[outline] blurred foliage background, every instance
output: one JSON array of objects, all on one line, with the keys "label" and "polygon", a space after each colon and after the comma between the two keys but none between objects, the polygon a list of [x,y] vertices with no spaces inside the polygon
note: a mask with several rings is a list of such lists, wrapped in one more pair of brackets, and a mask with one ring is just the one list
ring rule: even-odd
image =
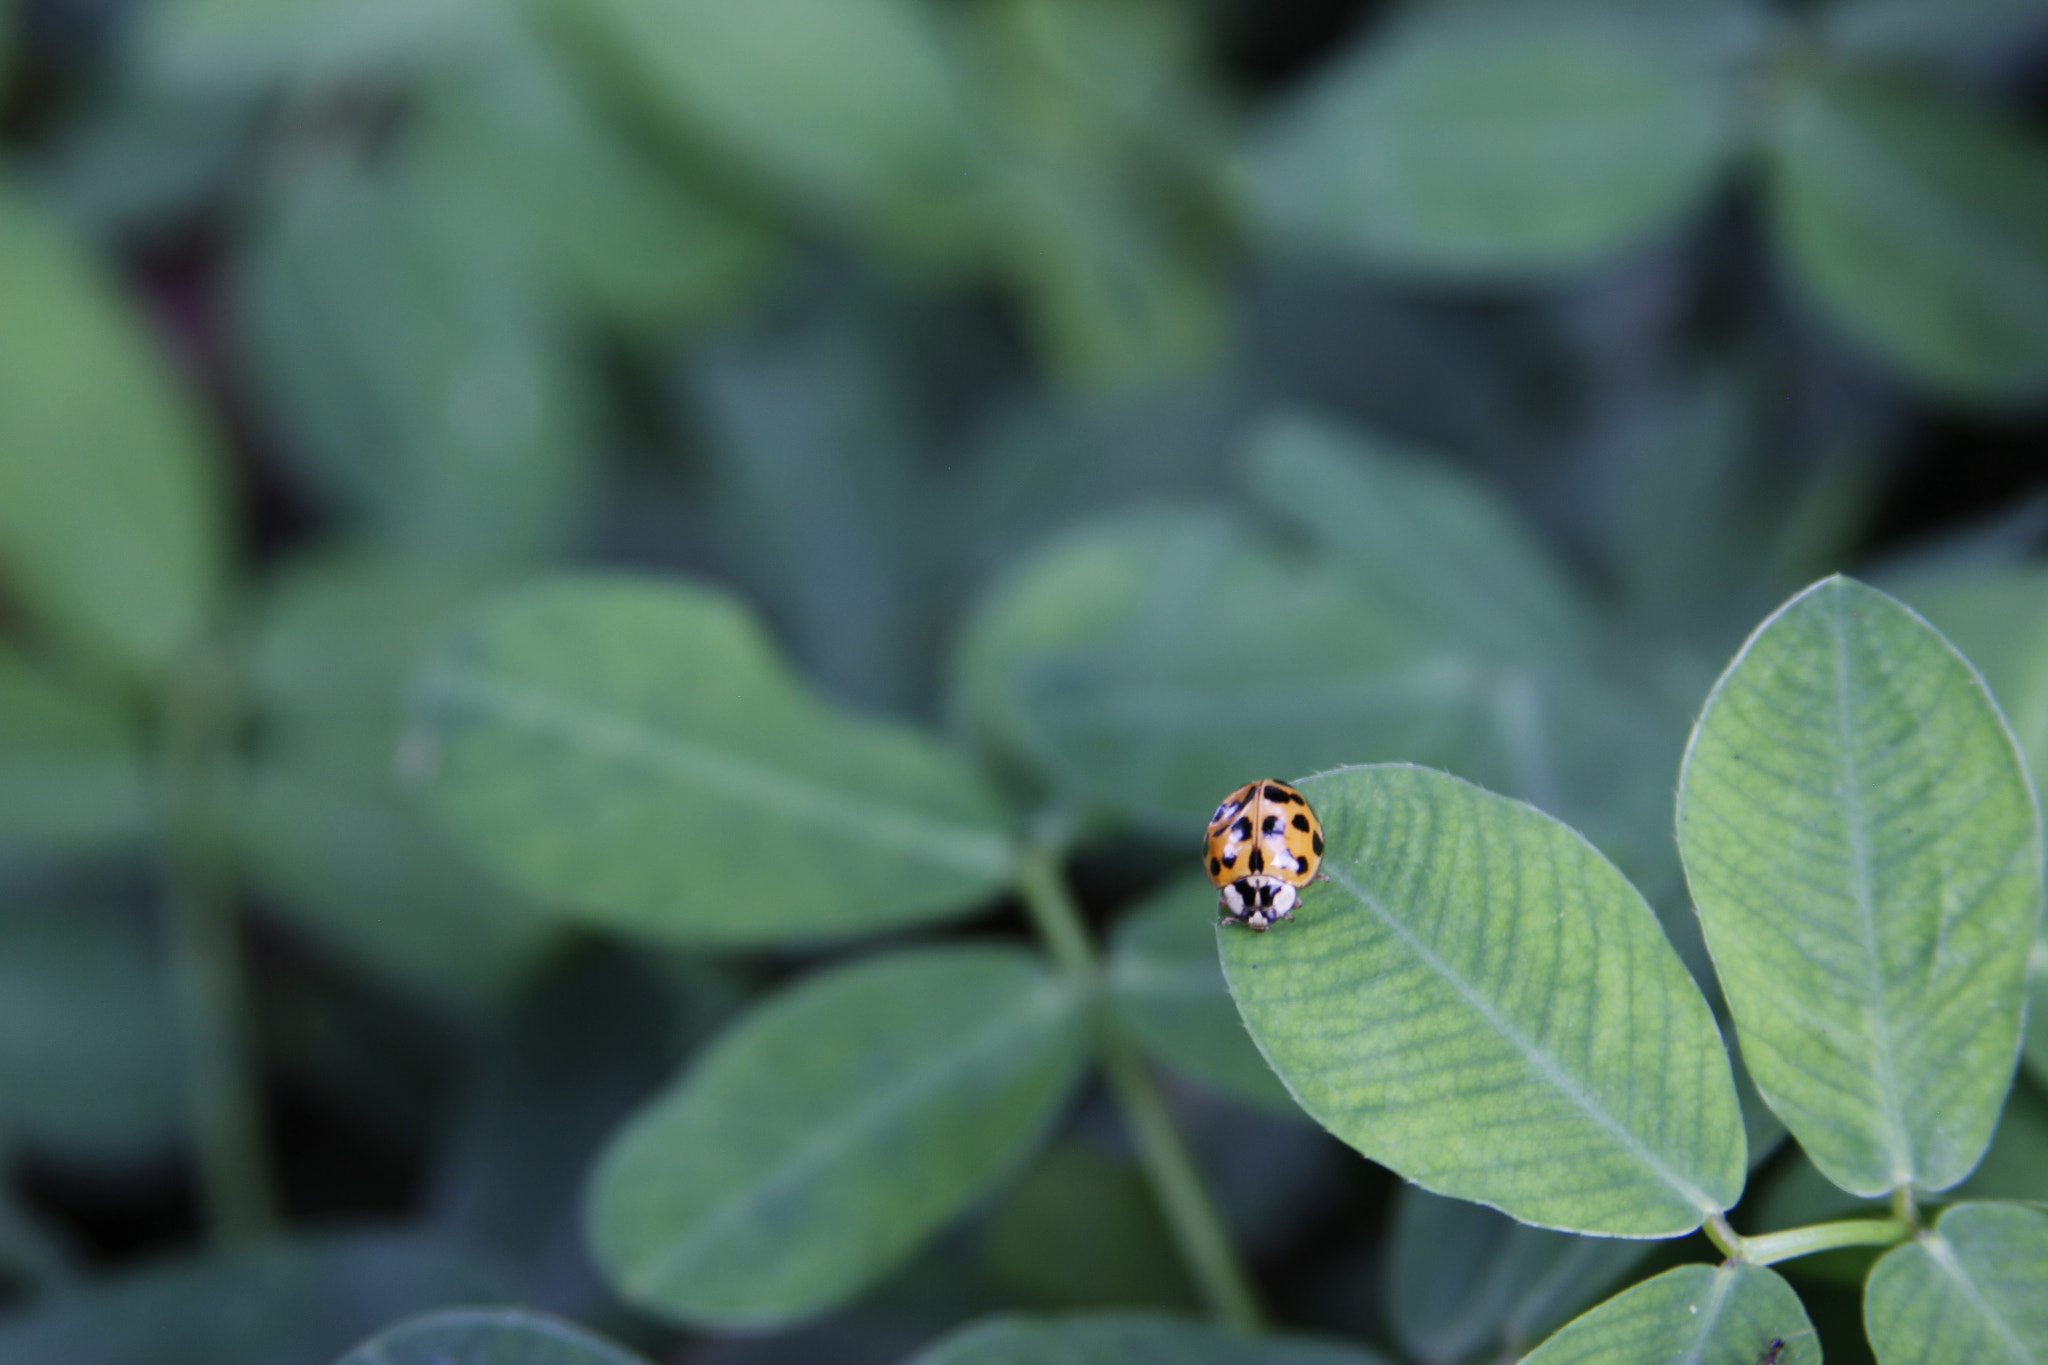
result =
[{"label": "blurred foliage background", "polygon": [[[320,1361],[414,1307],[483,1300],[547,1306],[689,1361],[885,1360],[989,1306],[1192,1302],[1133,1164],[1091,1096],[1070,1131],[1002,1197],[875,1297],[797,1336],[731,1343],[674,1334],[617,1306],[588,1267],[576,1205],[600,1140],[725,1017],[820,954],[684,951],[579,926],[474,866],[395,777],[404,681],[439,626],[493,589],[555,564],[624,566],[717,580],[756,604],[803,675],[842,703],[947,730],[1027,793],[1060,792],[1094,820],[1075,874],[1088,912],[1107,926],[1188,857],[1183,793],[1339,761],[1434,760],[1577,821],[1656,899],[1676,887],[1666,805],[1690,708],[1759,614],[1818,573],[1851,566],[1949,603],[1965,650],[2037,690],[2046,594],[2025,566],[2048,530],[2048,10],[2036,0],[1422,0],[0,0],[0,1130],[10,1177],[0,1209],[0,1361]],[[1375,1283],[1396,1232],[1387,1181],[1271,1106],[1271,1079],[1219,1041],[1241,1083],[1173,1092],[1229,1214],[1289,1322],[1403,1341],[1412,1359],[1459,1360],[1475,1347],[1390,1321]],[[1417,622],[1495,652],[1572,649],[1561,766],[1535,783],[1517,762],[1513,695],[1396,709],[1333,725],[1344,706],[1172,718],[1181,768],[1113,719],[1140,681],[1180,669],[1227,686],[1411,657]],[[194,1170],[184,1111],[192,1093],[256,1112],[290,1237],[252,1240],[264,1210],[219,1206],[235,1172]],[[1102,642],[1144,585],[1178,587],[1172,631],[1018,677],[1018,653]],[[246,1016],[252,1089],[191,1041],[212,1000]],[[1376,617],[1302,576],[1299,557],[1334,557],[1362,573]],[[229,905],[246,981],[212,975],[223,920],[179,911],[192,895]],[[1342,472],[1358,449],[1413,473],[1396,487]],[[1250,1169],[1223,1158],[1248,1130],[1286,1157]],[[1220,729],[1244,741],[1215,760],[1188,736]],[[975,932],[1019,934],[1015,907],[996,905]]]}]

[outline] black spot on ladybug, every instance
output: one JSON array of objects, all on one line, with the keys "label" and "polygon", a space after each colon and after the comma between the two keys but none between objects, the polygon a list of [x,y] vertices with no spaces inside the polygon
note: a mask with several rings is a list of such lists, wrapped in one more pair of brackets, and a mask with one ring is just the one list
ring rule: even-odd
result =
[{"label": "black spot on ladybug", "polygon": [[1222,865],[1219,859],[1212,857],[1210,861],[1209,871],[1212,878],[1220,873]]},{"label": "black spot on ladybug", "polygon": [[1311,828],[1305,813],[1296,813],[1292,820],[1292,826],[1297,830],[1306,832]]},{"label": "black spot on ladybug", "polygon": [[1312,845],[1315,854],[1319,857],[1323,854],[1324,848],[1324,841],[1323,837],[1319,832],[1313,836]]},{"label": "black spot on ladybug", "polygon": [[1253,849],[1250,854],[1247,866],[1251,873],[1256,874],[1263,872],[1265,866],[1263,856],[1259,850]]},{"label": "black spot on ladybug", "polygon": [[1231,853],[1230,855],[1222,859],[1222,867],[1234,868],[1237,861],[1237,853]]},{"label": "black spot on ladybug", "polygon": [[1262,826],[1263,833],[1270,834],[1279,832],[1280,826],[1280,818],[1276,815],[1265,816]]},{"label": "black spot on ladybug", "polygon": [[1288,804],[1297,799],[1289,790],[1270,784],[1264,787],[1263,797],[1269,802],[1277,804]]},{"label": "black spot on ladybug", "polygon": [[1233,835],[1240,839],[1250,838],[1251,833],[1251,825],[1249,817],[1240,817],[1232,828]]}]

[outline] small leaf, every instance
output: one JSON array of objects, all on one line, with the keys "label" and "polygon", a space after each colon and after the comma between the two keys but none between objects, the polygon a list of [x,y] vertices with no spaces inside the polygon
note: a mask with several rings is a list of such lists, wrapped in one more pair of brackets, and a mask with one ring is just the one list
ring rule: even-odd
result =
[{"label": "small leaf", "polygon": [[472,1256],[433,1238],[406,1234],[360,1233],[282,1240],[216,1257],[193,1256],[157,1263],[14,1313],[0,1329],[0,1365],[48,1365],[57,1361],[96,1365],[164,1365],[173,1361],[209,1365],[329,1365],[355,1342],[398,1317],[441,1306],[502,1298],[509,1290],[502,1277]]},{"label": "small leaf", "polygon": [[711,1046],[675,1087],[628,1123],[599,1162],[589,1191],[589,1235],[599,1263],[625,1299],[673,1320],[735,1328],[788,1324],[843,1304],[902,1263],[920,1243],[1021,1162],[1074,1088],[1085,1052],[1080,1000],[1027,953],[1005,947],[905,950],[823,973],[772,999]]},{"label": "small leaf", "polygon": [[1880,1365],[2037,1365],[2048,1358],[2048,1213],[2011,1205],[1961,1204],[1944,1211],[1934,1230],[1889,1251],[1871,1272],[1864,1298],[1864,1326]]},{"label": "small leaf", "polygon": [[1852,339],[1922,384],[1962,401],[2009,402],[2048,392],[2048,150],[1947,91],[1889,76],[1835,72],[1797,87],[1780,104],[1771,141],[1771,215],[1775,233],[1805,291]]},{"label": "small leaf", "polygon": [[1773,1365],[1821,1365],[1821,1346],[1794,1290],[1772,1270],[1729,1262],[1716,1267],[1683,1265],[1636,1286],[1571,1322],[1525,1359],[1523,1365],[1757,1365],[1769,1359],[1773,1343],[1783,1343]]},{"label": "small leaf", "polygon": [[662,120],[672,141],[743,177],[763,179],[802,209],[878,233],[885,242],[912,252],[957,255],[970,247],[981,216],[980,156],[963,73],[957,70],[939,12],[921,0],[759,0],[738,6],[718,0],[550,0],[550,6],[606,65],[607,86],[627,90]]},{"label": "small leaf", "polygon": [[159,673],[203,629],[219,589],[225,558],[223,492],[202,422],[113,284],[57,227],[0,184],[0,379],[0,561],[12,595],[64,641],[148,675]]},{"label": "small leaf", "polygon": [[1397,1190],[1390,1271],[1385,1280],[1385,1308],[1397,1337],[1409,1355],[1426,1365],[1452,1365],[1489,1348],[1504,1356],[1518,1352],[1582,1310],[1632,1268],[1650,1249],[1647,1242],[1576,1236],[1525,1226],[1481,1205],[1438,1197],[1412,1184]]},{"label": "small leaf", "polygon": [[1853,580],[1829,578],[1792,599],[1755,632],[1715,687],[1697,726],[1679,782],[1679,842],[1704,931],[1758,1089],[1820,1168],[1844,1189],[1869,1197],[1905,1185],[1939,1191],[1959,1182],[1981,1157],[2010,1084],[2020,1031],[2025,965],[2039,915],[2044,880],[2038,813],[2011,735],[1973,670],[1937,632],[1894,600]]},{"label": "small leaf", "polygon": [[1253,191],[1257,213],[1278,237],[1341,249],[1383,267],[1457,277],[1540,277],[1578,270],[1636,244],[1703,200],[1736,147],[1736,60],[1756,42],[1757,18],[1745,5],[1670,7],[1553,3],[1429,8],[1389,36],[1373,35],[1296,97],[1255,152]]},{"label": "small leaf", "polygon": [[1734,1203],[1744,1183],[1744,1138],[1729,1062],[1709,1009],[1638,892],[1578,834],[1532,808],[1428,769],[1387,765],[1335,770],[1299,784],[1321,815],[1328,843],[1322,869],[1330,881],[1310,885],[1292,922],[1261,935],[1222,925],[1217,930],[1227,979],[1254,1040],[1301,1106],[1342,1140],[1428,1190],[1491,1205],[1525,1223],[1610,1236],[1677,1237]]},{"label": "small leaf", "polygon": [[1380,1358],[1361,1348],[1304,1337],[1250,1336],[1219,1327],[1157,1315],[1103,1313],[1040,1318],[1004,1315],[968,1325],[919,1353],[906,1365],[1048,1365],[1128,1365],[1132,1362],[1171,1362],[1175,1365],[1381,1365]]},{"label": "small leaf", "polygon": [[581,576],[547,579],[507,595],[472,619],[430,657],[416,690],[415,733],[406,743],[440,813],[487,865],[533,896],[627,930],[701,942],[765,943],[863,932],[957,914],[1002,887],[1013,857],[993,800],[966,765],[913,729],[831,711],[790,676],[751,617],[724,595],[676,582]]},{"label": "small leaf", "polygon": [[371,170],[325,164],[300,171],[241,256],[234,292],[237,338],[266,418],[309,487],[360,519],[374,536],[417,558],[498,562],[543,556],[563,548],[579,531],[592,494],[592,400],[559,321],[538,294],[522,238],[493,204],[402,165]]},{"label": "small leaf", "polygon": [[157,967],[145,938],[120,921],[79,910],[28,910],[10,905],[0,916],[0,1135],[71,1155],[132,1156],[165,1142],[177,1131],[182,1115],[181,1067],[174,1043],[176,1031]]},{"label": "small leaf", "polygon": [[1193,874],[1149,899],[1118,922],[1109,956],[1107,976],[1112,1004],[1142,1047],[1158,1060],[1233,1097],[1286,1115],[1300,1112],[1250,1040],[1231,1000],[1217,961],[1213,928],[1217,915],[1217,889],[1204,877]]},{"label": "small leaf", "polygon": [[646,1365],[642,1359],[563,1320],[542,1314],[512,1309],[457,1309],[433,1313],[404,1322],[366,1342],[341,1359],[338,1365]]},{"label": "small leaf", "polygon": [[31,856],[60,856],[103,851],[134,843],[145,835],[152,814],[141,733],[135,719],[111,698],[95,696],[72,681],[51,675],[15,651],[0,644],[0,848]]}]

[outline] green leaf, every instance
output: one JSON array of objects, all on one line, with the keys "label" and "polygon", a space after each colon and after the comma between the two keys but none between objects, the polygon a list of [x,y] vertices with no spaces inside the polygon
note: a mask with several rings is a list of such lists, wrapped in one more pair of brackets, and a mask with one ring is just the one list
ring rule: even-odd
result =
[{"label": "green leaf", "polygon": [[423,93],[404,155],[426,178],[469,186],[479,202],[527,233],[539,258],[576,301],[607,318],[642,330],[718,318],[759,282],[776,245],[767,233],[663,167],[622,130],[609,126],[557,57],[512,11],[452,69],[442,73]]},{"label": "green leaf", "polygon": [[1213,926],[1217,916],[1217,890],[1205,877],[1195,873],[1151,897],[1117,923],[1106,969],[1112,1005],[1141,1046],[1156,1059],[1233,1097],[1283,1114],[1299,1112],[1251,1041],[1231,1001],[1216,955]]},{"label": "green leaf", "polygon": [[1974,671],[1935,630],[1890,597],[1852,580],[1830,577],[1791,600],[1754,633],[1711,693],[1680,774],[1679,840],[1693,897],[1757,1087],[1820,1168],[1843,1188],[1868,1197],[1904,1185],[1940,1190],[1959,1182],[1981,1157],[2010,1084],[2020,1030],[2025,964],[2041,908],[2043,873],[2038,813],[2012,738]]},{"label": "green leaf", "polygon": [[2036,397],[2048,389],[2048,156],[2039,143],[1945,90],[1888,76],[1836,72],[1800,85],[1780,101],[1771,138],[1771,215],[1774,232],[1805,292],[1851,339],[1920,383],[1961,401],[2004,402]]},{"label": "green leaf", "polygon": [[1837,0],[1820,11],[1820,38],[1826,49],[1857,60],[1923,56],[1982,57],[2001,43],[2019,44],[2040,33],[2042,12],[2037,0]]},{"label": "green leaf", "polygon": [[2048,573],[2031,567],[2001,567],[1926,575],[1896,585],[1896,594],[1927,618],[1979,672],[2011,729],[2038,789],[2041,777],[2048,777]]},{"label": "green leaf", "polygon": [[489,0],[169,0],[139,15],[136,46],[146,63],[170,79],[190,86],[254,86],[292,82],[319,85],[385,74],[426,57],[446,54],[473,40],[492,15]]},{"label": "green leaf", "polygon": [[1125,1365],[1138,1361],[1170,1361],[1177,1365],[1380,1365],[1380,1358],[1360,1348],[1303,1337],[1251,1336],[1215,1326],[1158,1315],[1102,1313],[1039,1318],[1003,1315],[969,1325],[920,1352],[906,1365],[1042,1365],[1056,1361],[1063,1365]]},{"label": "green leaf", "polygon": [[432,1313],[400,1324],[355,1348],[338,1365],[646,1365],[642,1359],[564,1320],[537,1313],[511,1309],[459,1309]]},{"label": "green leaf", "polygon": [[625,1126],[596,1167],[588,1202],[591,1244],[610,1281],[629,1302],[679,1321],[738,1328],[788,1324],[842,1304],[902,1263],[921,1242],[1022,1162],[1071,1092],[1086,1052],[1080,999],[1019,949],[965,947],[901,951],[823,973],[768,1001],[712,1046],[677,1084]]},{"label": "green leaf", "polygon": [[97,852],[130,844],[144,836],[152,814],[139,725],[114,699],[96,696],[69,680],[53,676],[17,652],[0,644],[0,848],[40,856]]},{"label": "green leaf", "polygon": [[1397,1189],[1389,1273],[1385,1281],[1385,1311],[1406,1354],[1425,1365],[1452,1365],[1489,1349],[1506,1359],[1589,1305],[1646,1254],[1650,1245],[1641,1241],[1581,1237],[1528,1227],[1480,1205],[1434,1196],[1416,1185]]},{"label": "green leaf", "polygon": [[802,210],[867,230],[909,253],[959,254],[971,246],[982,216],[982,156],[962,72],[957,70],[939,13],[921,0],[761,0],[738,6],[715,0],[548,0],[602,65],[599,80],[631,93],[662,122],[674,143],[745,179],[763,181]]},{"label": "green leaf", "polygon": [[1426,7],[1387,37],[1374,34],[1295,97],[1255,149],[1250,186],[1258,216],[1277,237],[1345,251],[1382,267],[1454,277],[1542,277],[1583,269],[1660,231],[1704,198],[1738,144],[1735,115],[1738,60],[1756,43],[1757,16],[1744,5],[1686,7],[1549,3]]},{"label": "green leaf", "polygon": [[1679,1236],[1734,1203],[1744,1184],[1744,1137],[1727,1055],[1706,1004],[1638,892],[1578,834],[1538,811],[1441,773],[1396,764],[1336,770],[1299,784],[1321,816],[1328,843],[1321,881],[1306,889],[1294,921],[1262,934],[1217,927],[1227,980],[1254,1040],[1299,1104],[1341,1140],[1428,1190],[1491,1205],[1525,1223],[1605,1236]]},{"label": "green leaf", "polygon": [[989,1213],[980,1242],[981,1262],[1007,1301],[1052,1308],[1168,1307],[1193,1312],[1201,1307],[1148,1181],[1133,1158],[1078,1139],[1050,1146]]},{"label": "green leaf", "polygon": [[0,370],[0,561],[11,595],[65,642],[148,675],[157,674],[203,629],[219,589],[224,559],[223,494],[204,425],[110,279],[61,229],[0,184]]},{"label": "green leaf", "polygon": [[225,1365],[329,1365],[354,1343],[398,1317],[440,1306],[502,1298],[509,1290],[502,1277],[467,1254],[434,1239],[406,1234],[360,1233],[279,1241],[218,1257],[190,1257],[150,1266],[81,1291],[47,1299],[0,1326],[0,1365],[45,1365],[58,1361],[95,1365],[163,1365],[170,1361]]},{"label": "green leaf", "polygon": [[1636,1286],[1571,1322],[1526,1359],[1523,1365],[1760,1365],[1775,1343],[1783,1343],[1774,1365],[1821,1365],[1821,1346],[1796,1294],[1782,1278],[1769,1269],[1730,1262],[1717,1267],[1685,1264]]},{"label": "green leaf", "polygon": [[2023,1062],[2038,1085],[2048,1088],[2048,937],[2038,939],[2030,957],[2028,979],[2028,1010]]},{"label": "green leaf", "polygon": [[416,688],[416,727],[406,750],[442,815],[483,860],[538,900],[562,905],[623,929],[701,942],[764,943],[858,933],[954,915],[996,892],[1010,875],[1013,854],[992,798],[965,764],[913,729],[832,711],[790,677],[750,615],[724,595],[680,583],[580,575],[540,581],[483,610],[432,655]]},{"label": "green leaf", "polygon": [[2035,1365],[2048,1358],[2048,1212],[2014,1206],[1963,1204],[1945,1210],[1934,1230],[1889,1251],[1871,1272],[1864,1298],[1864,1323],[1880,1365]]},{"label": "green leaf", "polygon": [[168,1140],[182,1120],[181,1068],[174,1044],[176,1032],[158,968],[144,938],[123,922],[74,908],[61,911],[10,908],[0,915],[0,1134],[70,1155],[131,1156]]},{"label": "green leaf", "polygon": [[592,403],[567,335],[537,290],[519,229],[492,203],[404,166],[374,169],[321,164],[299,172],[247,247],[234,288],[238,343],[265,415],[310,487],[361,519],[371,533],[414,557],[493,562],[544,556],[564,547],[579,533],[591,496]]}]

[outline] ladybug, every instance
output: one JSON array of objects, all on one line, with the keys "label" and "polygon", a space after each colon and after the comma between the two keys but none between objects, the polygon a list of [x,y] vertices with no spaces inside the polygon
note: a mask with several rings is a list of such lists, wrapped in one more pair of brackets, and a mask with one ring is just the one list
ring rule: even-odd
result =
[{"label": "ladybug", "polygon": [[1320,821],[1300,791],[1277,780],[1263,779],[1238,788],[1222,801],[1208,824],[1205,865],[1212,882],[1220,888],[1221,923],[1235,923],[1262,933],[1278,920],[1291,919],[1300,888],[1323,876],[1318,870],[1325,846]]}]

